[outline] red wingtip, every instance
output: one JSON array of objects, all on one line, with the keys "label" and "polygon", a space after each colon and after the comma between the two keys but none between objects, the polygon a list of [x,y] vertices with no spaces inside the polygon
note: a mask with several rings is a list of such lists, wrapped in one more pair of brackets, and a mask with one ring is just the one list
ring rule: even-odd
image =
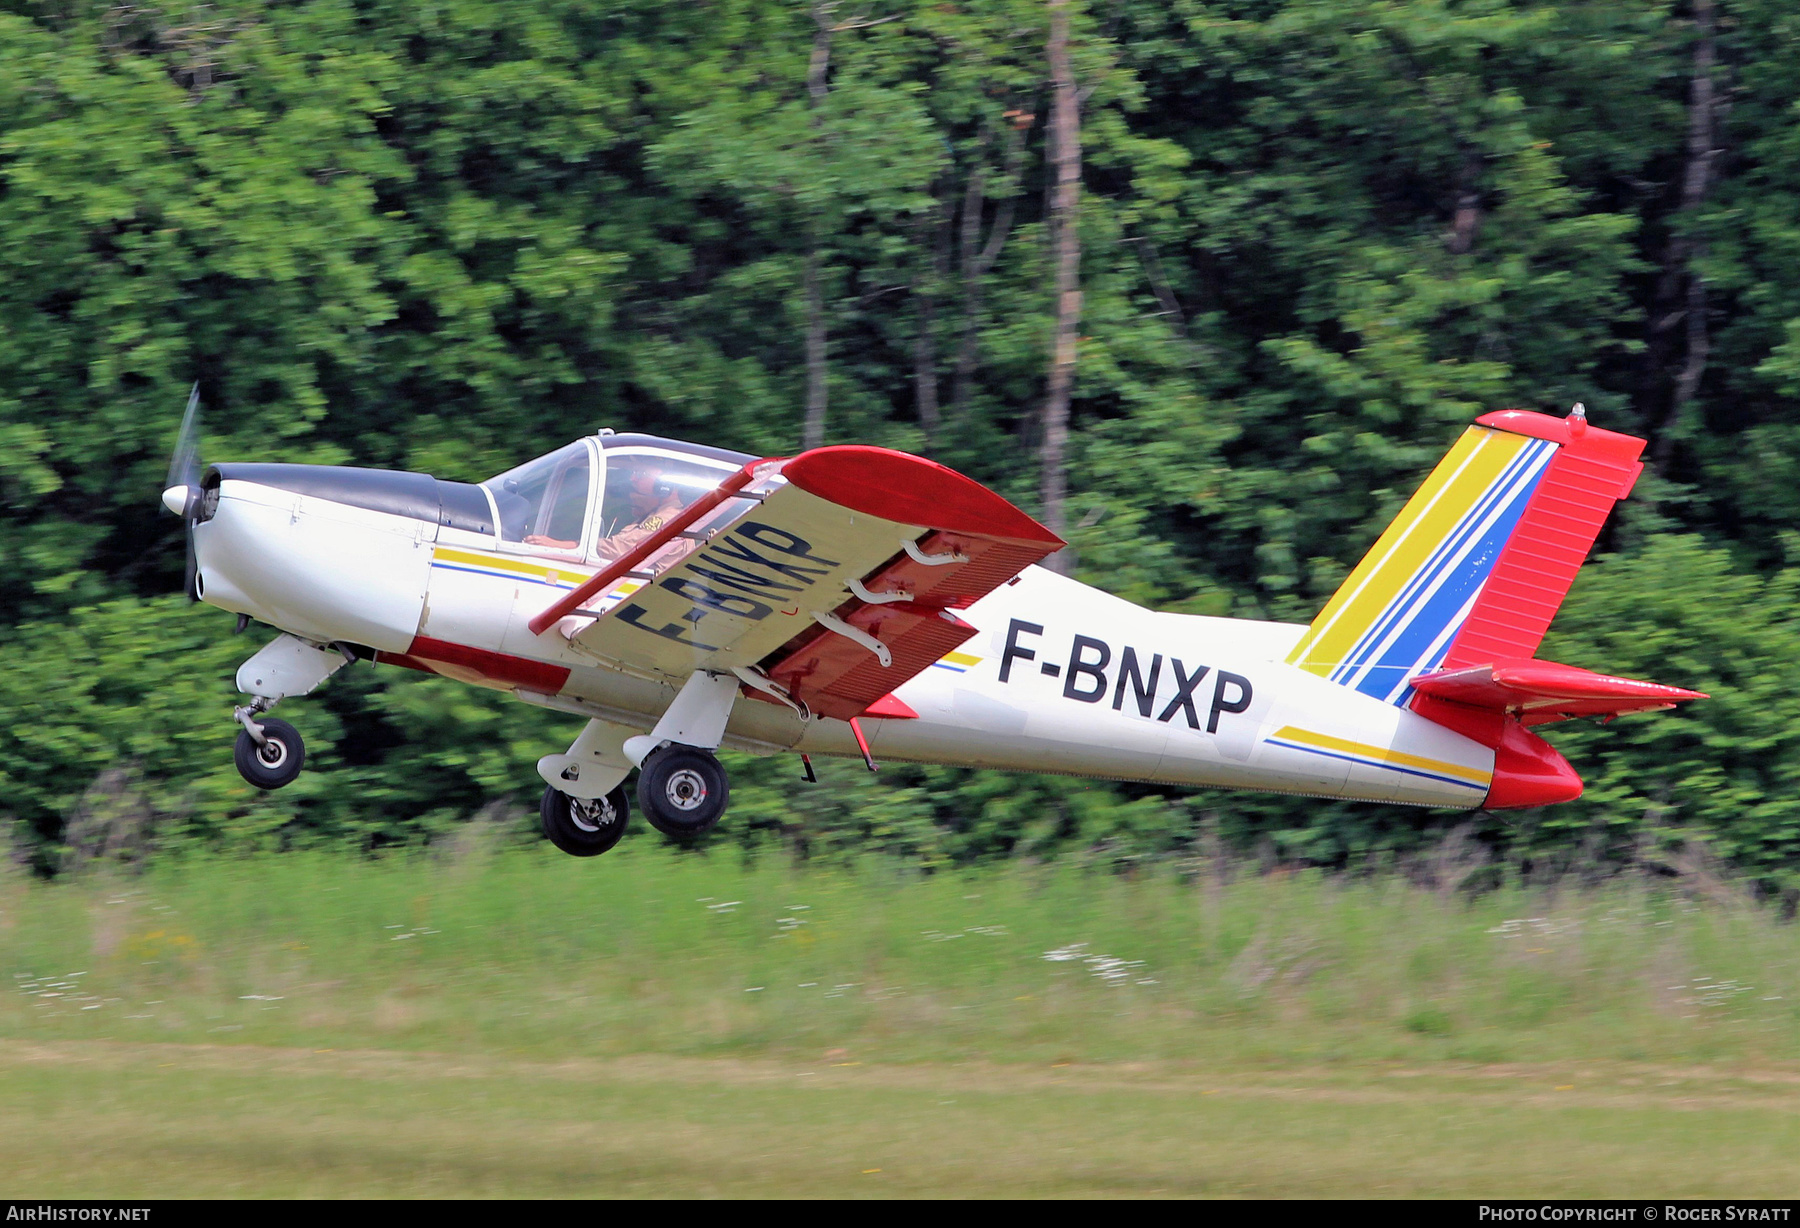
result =
[{"label": "red wingtip", "polygon": [[1060,537],[999,495],[958,472],[933,461],[889,449],[862,445],[843,445],[810,449],[786,463],[781,473],[791,483],[812,494],[849,509],[901,523],[1003,539],[1048,544],[1059,548],[1065,544]]}]

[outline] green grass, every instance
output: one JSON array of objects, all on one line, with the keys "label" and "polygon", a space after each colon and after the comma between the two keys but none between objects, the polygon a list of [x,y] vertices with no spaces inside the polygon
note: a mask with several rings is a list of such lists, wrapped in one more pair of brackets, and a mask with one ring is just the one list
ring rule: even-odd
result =
[{"label": "green grass", "polygon": [[1445,897],[1390,877],[1361,882],[1309,874],[1128,880],[1068,867],[1012,867],[922,878],[886,864],[830,869],[632,848],[596,861],[467,846],[454,855],[362,859],[294,854],[261,860],[165,862],[138,876],[0,884],[0,1172],[21,1196],[268,1194],[1449,1194],[1781,1194],[1800,1176],[1800,991],[1795,928],[1744,904],[1697,905],[1642,885]]},{"label": "green grass", "polygon": [[652,1057],[550,1061],[371,1051],[0,1041],[0,1178],[11,1197],[768,1195],[1180,1196],[1790,1197],[1800,1170],[1800,1122],[1792,1077],[1619,1067],[1416,1067],[1206,1071],[1157,1065],[1036,1067],[979,1063],[904,1065]]}]

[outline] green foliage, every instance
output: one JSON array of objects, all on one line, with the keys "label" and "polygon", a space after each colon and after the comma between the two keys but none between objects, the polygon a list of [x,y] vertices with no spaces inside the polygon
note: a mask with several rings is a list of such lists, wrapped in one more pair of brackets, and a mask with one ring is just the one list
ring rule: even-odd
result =
[{"label": "green foliage", "polygon": [[[251,637],[230,638],[228,617],[214,609],[167,597],[146,601],[123,599],[74,611],[68,620],[24,625],[7,643],[8,668],[0,674],[0,790],[6,813],[47,839],[97,807],[166,850],[188,847],[283,848],[328,843],[370,848],[439,836],[495,800],[521,806],[535,800],[535,762],[545,745],[568,741],[579,722],[442,680],[358,665],[335,676],[331,687],[282,708],[304,732],[309,767],[292,786],[265,794],[243,783],[232,763],[235,667],[259,646]],[[33,855],[52,865],[57,855],[42,849]]]},{"label": "green foliage", "polygon": [[1508,1183],[1574,1197],[1788,1199],[1800,1167],[1791,1073],[1800,1051],[1800,997],[1791,926],[1737,899],[1704,908],[1645,880],[1494,890],[1468,900],[1387,875],[1235,874],[1224,860],[1130,878],[1021,863],[927,876],[876,856],[843,867],[639,847],[581,863],[546,848],[495,850],[502,834],[481,823],[432,853],[166,859],[127,876],[94,865],[49,884],[0,875],[0,1116],[5,1169],[43,1198],[435,1196],[1123,1196],[1485,1197]]},{"label": "green foliage", "polygon": [[[49,837],[88,800],[84,795],[109,769],[122,768],[127,775],[114,787],[130,788],[141,821],[152,816],[179,816],[196,825],[211,825],[251,806],[253,791],[238,778],[228,755],[221,755],[221,693],[226,694],[244,643],[220,636],[219,613],[167,599],[150,602],[122,599],[81,612],[76,621],[29,623],[7,641],[8,667],[0,673],[0,707],[8,716],[0,731],[0,784],[8,813]],[[258,810],[286,809],[288,799],[254,799]]]},{"label": "green foliage", "polygon": [[0,1000],[0,1033],[16,1039],[217,1042],[224,1027],[235,1044],[611,1058],[632,1054],[812,1058],[843,1047],[870,1061],[1104,1062],[1208,1059],[1289,1067],[1348,1062],[1612,1060],[1790,1062],[1800,1050],[1800,991],[1789,926],[1738,896],[1697,907],[1674,882],[1631,876],[1585,891],[1567,881],[1530,887],[1508,880],[1473,898],[1451,890],[1457,866],[1440,867],[1436,889],[1393,874],[1255,873],[1223,856],[1126,877],[1074,863],[1000,865],[925,875],[900,860],[869,855],[836,865],[718,852],[693,856],[644,839],[597,860],[571,860],[543,844],[510,848],[504,824],[481,823],[442,848],[365,857],[313,850],[273,857],[168,857],[133,875],[95,866],[49,883],[0,878],[7,988]]},{"label": "green foliage", "polygon": [[1700,836],[1714,854],[1792,892],[1800,884],[1800,634],[1800,572],[1789,569],[1765,578],[1743,572],[1726,552],[1685,537],[1665,537],[1633,556],[1602,561],[1583,570],[1545,654],[1573,664],[1698,689],[1712,698],[1677,712],[1622,718],[1616,726],[1554,729],[1546,734],[1580,769],[1588,790],[1581,803],[1545,810],[1538,821],[1539,839],[1568,846],[1586,838],[1647,844],[1672,835]]},{"label": "green foliage", "polygon": [[[249,797],[228,768],[230,667],[250,649],[215,616],[179,608],[180,528],[154,506],[186,387],[198,378],[208,411],[203,457],[366,463],[476,479],[605,424],[775,453],[798,443],[806,384],[802,274],[817,260],[828,334],[829,436],[925,450],[1030,506],[1049,326],[1043,5],[889,0],[856,10],[761,0],[397,4],[387,0],[225,0],[188,6],[0,4],[0,643],[9,665],[0,687],[0,809],[52,840],[95,788],[193,839],[260,844],[429,840],[490,802],[529,806],[535,757],[565,740],[574,722],[444,682],[357,667],[301,708],[315,770],[278,798]],[[1308,620],[1471,415],[1513,403],[1558,410],[1579,398],[1599,423],[1651,436],[1654,469],[1602,545],[1621,554],[1582,581],[1547,653],[1717,692],[1693,713],[1552,733],[1590,779],[1583,804],[1478,834],[1518,849],[1624,848],[1646,824],[1704,833],[1722,856],[1792,886],[1788,621],[1800,491],[1800,180],[1796,179],[1794,15],[1778,0],[1724,0],[1716,81],[1731,102],[1701,208],[1681,210],[1694,30],[1688,6],[1641,0],[1262,0],[1075,3],[1073,62],[1083,98],[1083,332],[1073,407],[1069,514],[1082,578],[1149,605],[1195,612]],[[896,767],[870,785],[852,764],[799,791],[789,764],[742,762],[735,838],[836,855],[875,846],[934,865],[1094,848],[1126,866],[1193,847],[1208,816],[1221,840],[1331,863],[1414,846],[1436,829],[1394,810]],[[1669,312],[1685,249],[1705,283],[1713,350],[1695,401],[1675,410]],[[822,16],[837,22],[822,94],[808,80]],[[941,421],[932,429],[918,388],[934,379]]]}]

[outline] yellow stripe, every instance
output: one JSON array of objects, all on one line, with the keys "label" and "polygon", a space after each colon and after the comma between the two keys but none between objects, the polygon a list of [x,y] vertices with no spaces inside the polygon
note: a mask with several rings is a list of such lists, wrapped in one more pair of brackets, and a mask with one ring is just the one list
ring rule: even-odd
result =
[{"label": "yellow stripe", "polygon": [[477,566],[557,582],[578,585],[591,577],[591,572],[560,569],[514,557],[481,553],[436,546],[433,559],[445,562]]},{"label": "yellow stripe", "polygon": [[1524,437],[1473,425],[1464,433],[1325,606],[1288,657],[1288,663],[1323,677],[1345,660],[1359,639],[1379,618],[1407,583],[1446,539],[1530,440]]},{"label": "yellow stripe", "polygon": [[955,664],[966,666],[981,664],[982,658],[963,653],[953,651],[945,655],[942,660]]},{"label": "yellow stripe", "polygon": [[1321,749],[1366,756],[1384,764],[1429,770],[1456,777],[1481,785],[1490,784],[1492,774],[1451,762],[1429,758],[1287,726],[1282,728],[1273,736]]}]

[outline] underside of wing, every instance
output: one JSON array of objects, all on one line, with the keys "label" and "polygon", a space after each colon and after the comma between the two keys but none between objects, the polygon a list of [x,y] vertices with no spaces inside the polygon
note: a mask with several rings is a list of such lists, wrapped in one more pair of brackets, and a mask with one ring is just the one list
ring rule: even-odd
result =
[{"label": "underside of wing", "polygon": [[661,543],[650,543],[630,568],[601,574],[562,620],[571,641],[592,657],[678,682],[698,670],[738,673],[750,695],[839,719],[853,718],[976,632],[953,612],[965,607],[1063,546],[1061,539],[994,492],[935,462],[886,449],[852,446],[815,449],[785,462],[767,462],[707,519],[672,522]]}]

